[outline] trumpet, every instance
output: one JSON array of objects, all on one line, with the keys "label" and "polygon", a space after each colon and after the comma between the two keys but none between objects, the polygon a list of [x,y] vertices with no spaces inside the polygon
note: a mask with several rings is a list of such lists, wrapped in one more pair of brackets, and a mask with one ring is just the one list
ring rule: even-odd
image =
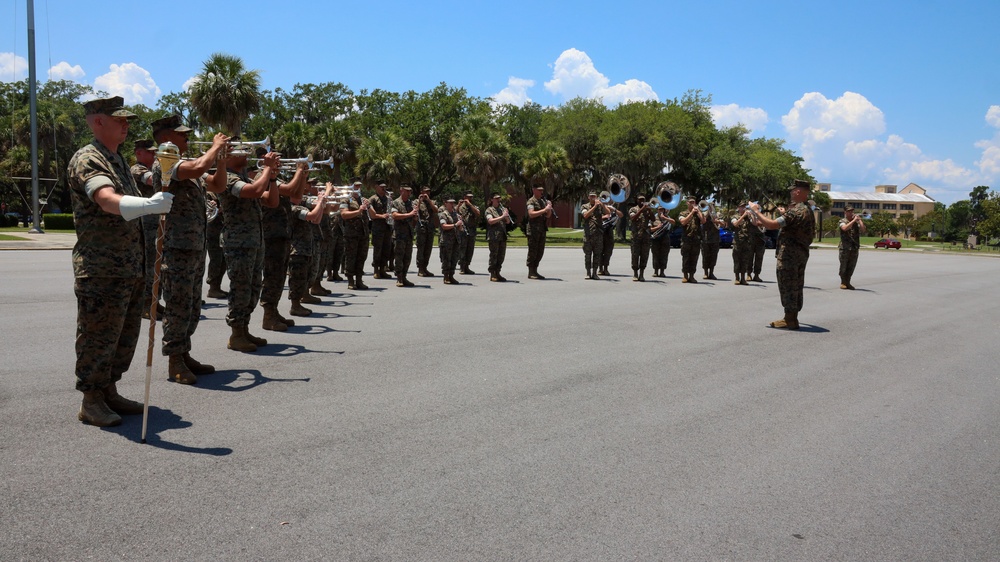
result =
[{"label": "trumpet", "polygon": [[[244,151],[248,153],[252,150],[259,147],[264,148],[266,152],[271,153],[270,137],[267,137],[260,141],[228,141],[226,144],[226,152],[230,155],[238,151]],[[213,145],[214,143],[210,141],[189,141],[188,145]]]}]

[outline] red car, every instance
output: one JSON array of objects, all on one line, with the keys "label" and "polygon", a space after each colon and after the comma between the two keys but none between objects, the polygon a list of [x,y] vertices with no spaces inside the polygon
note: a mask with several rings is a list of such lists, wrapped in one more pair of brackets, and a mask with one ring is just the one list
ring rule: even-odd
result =
[{"label": "red car", "polygon": [[890,238],[884,238],[874,243],[874,248],[881,248],[883,247],[887,249],[892,248],[899,249],[901,248],[901,244],[898,240]]}]

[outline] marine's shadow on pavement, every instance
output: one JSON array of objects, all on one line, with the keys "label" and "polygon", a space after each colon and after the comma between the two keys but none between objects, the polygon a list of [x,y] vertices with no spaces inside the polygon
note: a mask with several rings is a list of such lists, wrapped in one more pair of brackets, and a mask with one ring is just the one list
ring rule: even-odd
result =
[{"label": "marine's shadow on pavement", "polygon": [[[146,444],[162,449],[188,453],[203,454],[215,456],[225,456],[231,454],[233,450],[226,447],[212,447],[204,448],[188,446],[164,440],[160,437],[159,433],[175,429],[184,429],[194,426],[191,422],[186,421],[172,411],[149,405]],[[140,444],[142,438],[142,416],[127,416],[123,425],[101,429],[118,435]]]},{"label": "marine's shadow on pavement", "polygon": [[[287,333],[304,334],[320,334],[341,332],[346,333],[361,333],[361,330],[338,330],[327,326],[303,324],[297,323],[296,325],[287,329]],[[311,317],[320,318],[338,318],[342,317],[353,318],[370,318],[370,316],[356,316],[332,314],[320,314],[314,312]]]},{"label": "marine's shadow on pavement", "polygon": [[[201,389],[231,392],[246,391],[270,382],[310,382],[311,378],[273,378],[264,376],[259,370],[222,370],[210,375],[199,377],[197,387]],[[344,353],[342,352],[317,352],[321,353]]]}]

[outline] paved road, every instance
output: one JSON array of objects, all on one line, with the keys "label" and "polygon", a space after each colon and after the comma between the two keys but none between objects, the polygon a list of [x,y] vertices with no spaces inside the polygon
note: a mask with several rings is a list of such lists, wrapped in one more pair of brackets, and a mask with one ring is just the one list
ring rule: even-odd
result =
[{"label": "paved road", "polygon": [[[671,252],[668,280],[638,284],[625,275],[628,251],[619,247],[611,267],[621,275],[585,282],[579,249],[549,249],[540,270],[551,280],[526,281],[523,249],[511,249],[505,272],[514,283],[490,284],[485,275],[459,276],[462,286],[444,286],[439,276],[406,290],[373,280],[374,291],[351,293],[341,283],[312,318],[284,334],[262,333],[273,343],[256,355],[227,351],[223,303],[208,301],[193,353],[221,369],[192,388],[166,382],[164,358],[155,357],[149,444],[139,445],[140,418],[108,431],[82,425],[74,419],[80,396],[73,388],[74,305],[68,251],[0,252],[0,498],[0,558],[7,560],[372,560],[999,560],[1000,396],[995,318],[1000,314],[995,259],[892,251],[863,251],[853,292],[837,290],[836,251],[816,250],[809,264],[802,332],[785,332],[764,327],[781,313],[769,251],[764,283],[733,287],[728,273],[714,283],[680,284],[678,252]],[[120,389],[128,396],[141,397],[145,355],[139,352]],[[484,271],[486,252],[479,248],[472,268]]]}]

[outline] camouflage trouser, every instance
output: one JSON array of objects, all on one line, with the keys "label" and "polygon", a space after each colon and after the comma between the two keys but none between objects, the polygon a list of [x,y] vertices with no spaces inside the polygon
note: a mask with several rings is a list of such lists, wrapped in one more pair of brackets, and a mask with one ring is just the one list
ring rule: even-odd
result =
[{"label": "camouflage trouser", "polygon": [[144,277],[138,277],[133,279],[111,278],[75,278],[74,288],[77,299],[77,326],[75,347],[76,357],[75,373],[77,378],[76,389],[85,392],[103,388],[120,380],[131,364],[141,329],[141,315],[144,297]]},{"label": "camouflage trouser", "polygon": [[489,259],[489,271],[494,274],[499,274],[501,270],[505,257],[507,243],[506,239],[502,240],[494,241],[489,241],[489,250],[490,254]]},{"label": "camouflage trouser", "polygon": [[162,352],[164,356],[179,355],[191,351],[191,338],[197,328],[201,314],[203,282],[205,265],[205,250],[190,250],[171,248],[163,248],[162,285],[165,310],[162,322],[163,333]]},{"label": "camouflage trouser", "polygon": [[413,246],[413,241],[411,237],[397,235],[394,241],[395,265],[395,273],[398,278],[405,277],[412,260]]},{"label": "camouflage trouser", "polygon": [[463,268],[468,269],[474,255],[476,238],[476,230],[473,228],[467,228],[467,233],[464,237],[464,246],[461,250],[461,254],[459,259],[459,263]]},{"label": "camouflage trouser", "polygon": [[633,235],[631,242],[631,265],[633,270],[643,270],[646,268],[648,261],[651,241],[649,236],[637,236]]},{"label": "camouflage trouser", "polygon": [[309,278],[313,264],[313,260],[311,256],[307,255],[294,255],[289,258],[288,265],[288,279],[289,289],[288,296],[289,300],[296,301],[304,297],[307,293],[310,282]]},{"label": "camouflage trouser", "polygon": [[418,269],[422,271],[428,269],[434,238],[434,230],[421,228],[418,228],[416,236],[416,261]]},{"label": "camouflage trouser", "polygon": [[605,228],[602,237],[603,239],[602,266],[606,268],[610,265],[610,261],[614,250],[615,242],[615,235],[614,228]]},{"label": "camouflage trouser", "polygon": [[263,250],[255,247],[224,248],[230,287],[228,301],[228,312],[226,321],[229,326],[248,325],[260,296],[262,285]]},{"label": "camouflage trouser", "polygon": [[736,274],[752,272],[753,256],[752,248],[746,245],[740,244],[735,244],[732,251],[733,261],[733,270]]},{"label": "camouflage trouser", "polygon": [[[752,273],[758,276],[762,269],[763,258],[765,253],[765,246],[762,240],[760,243],[755,243],[752,247]],[[746,272],[751,273],[750,268]]]},{"label": "camouflage trouser", "polygon": [[667,267],[668,259],[670,249],[669,234],[665,234],[651,241],[652,266],[654,270],[662,270]]},{"label": "camouflage trouser", "polygon": [[457,239],[446,237],[439,238],[439,255],[443,274],[454,274],[457,262]]},{"label": "camouflage trouser", "polygon": [[715,268],[717,261],[720,247],[720,243],[718,241],[708,242],[702,242],[702,268],[706,270],[711,270]]},{"label": "camouflage trouser", "polygon": [[528,239],[528,248],[526,264],[529,270],[537,269],[544,254],[546,238],[546,231],[538,229],[529,230]]},{"label": "camouflage trouser", "polygon": [[345,237],[345,268],[346,274],[352,276],[356,275],[361,276],[368,253],[368,239],[366,235],[361,237]]},{"label": "camouflage trouser", "polygon": [[853,275],[857,263],[859,252],[858,248],[839,248],[839,256],[840,266],[839,273],[842,283],[849,284]]},{"label": "camouflage trouser", "polygon": [[696,272],[700,253],[700,240],[696,239],[682,238],[681,247],[682,269],[682,273],[687,274],[692,274]]},{"label": "camouflage trouser", "polygon": [[392,243],[392,232],[387,228],[373,228],[371,232],[372,253],[373,257],[372,264],[374,268],[386,268],[390,260],[390,255],[393,250]]},{"label": "camouflage trouser", "polygon": [[222,226],[222,222],[221,217],[207,224],[206,231],[206,247],[208,259],[207,272],[207,281],[209,285],[220,285],[226,272],[226,266],[224,254],[220,242],[220,238]]},{"label": "camouflage trouser", "polygon": [[314,242],[314,248],[309,273],[310,285],[322,281],[324,277],[324,271],[323,264],[330,262],[331,246],[329,238],[325,238]]},{"label": "camouflage trouser", "polygon": [[604,244],[603,233],[599,231],[594,233],[584,233],[583,251],[585,255],[585,268],[588,273],[595,267],[600,267],[603,263],[603,256]]},{"label": "camouflage trouser", "polygon": [[[145,259],[145,288],[144,292],[145,298],[149,299],[152,294],[155,272],[154,273],[156,254],[156,240],[160,215],[146,215],[141,217],[144,241]],[[160,300],[158,294],[156,300]]]},{"label": "camouflage trouser", "polygon": [[326,260],[328,270],[334,272],[340,272],[344,263],[345,251],[345,239],[342,233],[334,233],[329,239],[330,246],[329,255],[323,256]]},{"label": "camouflage trouser", "polygon": [[262,288],[260,298],[260,305],[276,305],[280,301],[285,282],[290,250],[290,239],[286,237],[264,239],[264,254],[262,280]]},{"label": "camouflage trouser", "polygon": [[797,312],[802,309],[803,297],[804,277],[808,255],[802,256],[784,256],[777,260],[776,275],[782,306],[786,312]]}]

